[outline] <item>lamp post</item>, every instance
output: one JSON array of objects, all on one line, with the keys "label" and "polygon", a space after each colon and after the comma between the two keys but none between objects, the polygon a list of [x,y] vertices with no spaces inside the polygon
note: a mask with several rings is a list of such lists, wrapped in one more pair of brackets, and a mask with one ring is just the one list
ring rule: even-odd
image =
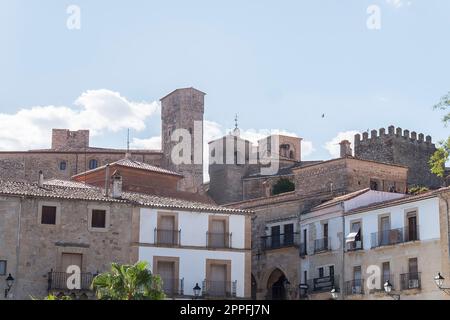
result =
[{"label": "lamp post", "polygon": [[308,298],[308,291],[309,287],[308,284],[299,284],[299,292],[300,298],[305,297],[303,298]]},{"label": "lamp post", "polygon": [[448,287],[443,287],[445,279],[441,274],[439,271],[438,273],[434,278],[435,283],[439,289],[443,291],[448,295],[450,295],[450,291],[449,293],[450,288]]},{"label": "lamp post", "polygon": [[388,279],[384,284],[384,289],[387,295],[391,297],[395,300],[400,300],[400,295],[398,294],[391,293],[392,289],[392,285]]},{"label": "lamp post", "polygon": [[13,278],[11,274],[10,273],[6,279],[6,286],[4,294],[5,299],[7,298],[10,291],[13,285],[15,279]]},{"label": "lamp post", "polygon": [[332,290],[330,291],[332,299],[335,300],[337,300],[339,297],[339,289],[337,289],[333,286]]},{"label": "lamp post", "polygon": [[193,287],[194,295],[194,299],[198,299],[199,295],[200,297],[201,288],[200,288],[198,283],[197,282],[194,288]]}]

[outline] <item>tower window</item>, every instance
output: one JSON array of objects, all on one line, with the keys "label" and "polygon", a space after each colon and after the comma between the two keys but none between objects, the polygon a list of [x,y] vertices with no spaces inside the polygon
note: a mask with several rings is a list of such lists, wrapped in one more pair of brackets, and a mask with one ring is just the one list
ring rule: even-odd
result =
[{"label": "tower window", "polygon": [[59,163],[59,167],[60,171],[65,171],[67,168],[67,163],[66,161],[62,161]]},{"label": "tower window", "polygon": [[89,168],[90,170],[95,169],[98,167],[98,161],[95,159],[91,159],[89,162]]}]

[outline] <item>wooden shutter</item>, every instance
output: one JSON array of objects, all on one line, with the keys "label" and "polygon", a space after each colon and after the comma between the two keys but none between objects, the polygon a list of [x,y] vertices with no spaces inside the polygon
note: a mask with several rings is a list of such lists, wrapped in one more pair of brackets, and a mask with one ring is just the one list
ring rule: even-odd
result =
[{"label": "wooden shutter", "polygon": [[175,264],[174,262],[162,261],[158,261],[157,266],[157,270],[158,274],[162,277],[164,291],[168,294],[172,294],[174,293],[175,285],[175,281],[177,281],[175,278]]},{"label": "wooden shutter", "polygon": [[91,227],[94,228],[105,228],[106,226],[106,211],[104,210],[92,210],[92,216]]},{"label": "wooden shutter", "polygon": [[42,210],[41,223],[43,224],[47,224],[52,225],[56,224],[56,216],[57,208],[53,206],[42,206]]},{"label": "wooden shutter", "polygon": [[212,246],[215,247],[221,248],[226,247],[226,221],[224,220],[212,220],[211,227],[211,231],[210,238]]},{"label": "wooden shutter", "polygon": [[61,271],[65,272],[67,271],[67,267],[74,265],[79,266],[81,270],[82,268],[82,254],[68,253],[62,253],[62,269]]},{"label": "wooden shutter", "polygon": [[215,264],[211,265],[211,279],[210,288],[216,296],[224,296],[226,295],[227,277],[227,266],[225,265],[224,265]]}]

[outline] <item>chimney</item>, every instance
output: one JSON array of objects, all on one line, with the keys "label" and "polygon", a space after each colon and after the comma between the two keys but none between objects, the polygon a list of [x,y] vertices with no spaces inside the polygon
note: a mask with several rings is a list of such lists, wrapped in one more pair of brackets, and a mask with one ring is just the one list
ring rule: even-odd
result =
[{"label": "chimney", "polygon": [[112,198],[116,199],[120,199],[122,196],[122,177],[118,171],[115,171],[112,177],[112,195],[111,193]]},{"label": "chimney", "polygon": [[352,150],[350,146],[351,146],[351,144],[348,140],[344,140],[339,143],[340,145],[340,157],[343,158],[350,156],[352,156]]},{"label": "chimney", "polygon": [[108,163],[105,168],[105,197],[109,197],[110,179],[110,166]]},{"label": "chimney", "polygon": [[38,186],[41,188],[43,188],[44,184],[44,176],[42,170],[40,170],[39,173]]}]

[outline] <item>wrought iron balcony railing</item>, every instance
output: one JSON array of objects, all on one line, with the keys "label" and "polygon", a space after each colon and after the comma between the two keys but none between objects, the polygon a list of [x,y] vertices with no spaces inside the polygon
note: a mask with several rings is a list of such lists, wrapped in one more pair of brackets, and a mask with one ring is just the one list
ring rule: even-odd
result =
[{"label": "wrought iron balcony railing", "polygon": [[401,228],[391,229],[383,231],[377,232],[371,234],[371,247],[374,248],[378,247],[383,246],[393,245],[406,242],[415,241],[419,240],[419,227],[417,226],[414,228],[407,228],[409,227]]},{"label": "wrought iron balcony railing", "polygon": [[345,282],[344,289],[344,294],[347,296],[356,295],[360,295],[364,294],[364,280],[362,279],[353,279],[355,280],[347,281]]},{"label": "wrought iron balcony railing", "polygon": [[316,239],[314,245],[314,253],[316,253],[328,251],[331,249],[329,238],[324,238],[320,239]]},{"label": "wrought iron balcony railing", "polygon": [[237,285],[237,281],[218,281],[204,280],[202,284],[202,295],[207,297],[226,298],[231,298],[236,297]]},{"label": "wrought iron balcony railing", "polygon": [[207,232],[206,235],[206,246],[209,248],[232,248],[232,233],[221,233]]},{"label": "wrought iron balcony railing", "polygon": [[269,250],[282,248],[287,247],[297,247],[299,244],[300,234],[298,233],[286,233],[284,234],[278,234],[267,236],[265,236],[261,237],[262,242],[262,246],[264,250]]},{"label": "wrought iron balcony railing", "polygon": [[166,295],[166,296],[170,297],[183,296],[184,294],[184,278],[180,278],[182,279],[162,279],[163,286],[163,290]]},{"label": "wrought iron balcony railing", "polygon": [[419,272],[415,273],[410,273],[400,274],[400,288],[401,290],[420,289],[421,287],[421,274],[422,273]]},{"label": "wrought iron balcony railing", "polygon": [[87,291],[91,290],[91,286],[93,279],[96,276],[91,273],[81,273],[80,282],[80,288],[70,289],[67,282],[69,278],[72,274],[64,272],[58,272],[51,270],[48,274],[48,291],[53,290],[82,290]]},{"label": "wrought iron balcony railing", "polygon": [[175,230],[159,229],[155,229],[154,236],[155,234],[155,244],[159,245],[176,246],[180,246],[181,230]]}]

